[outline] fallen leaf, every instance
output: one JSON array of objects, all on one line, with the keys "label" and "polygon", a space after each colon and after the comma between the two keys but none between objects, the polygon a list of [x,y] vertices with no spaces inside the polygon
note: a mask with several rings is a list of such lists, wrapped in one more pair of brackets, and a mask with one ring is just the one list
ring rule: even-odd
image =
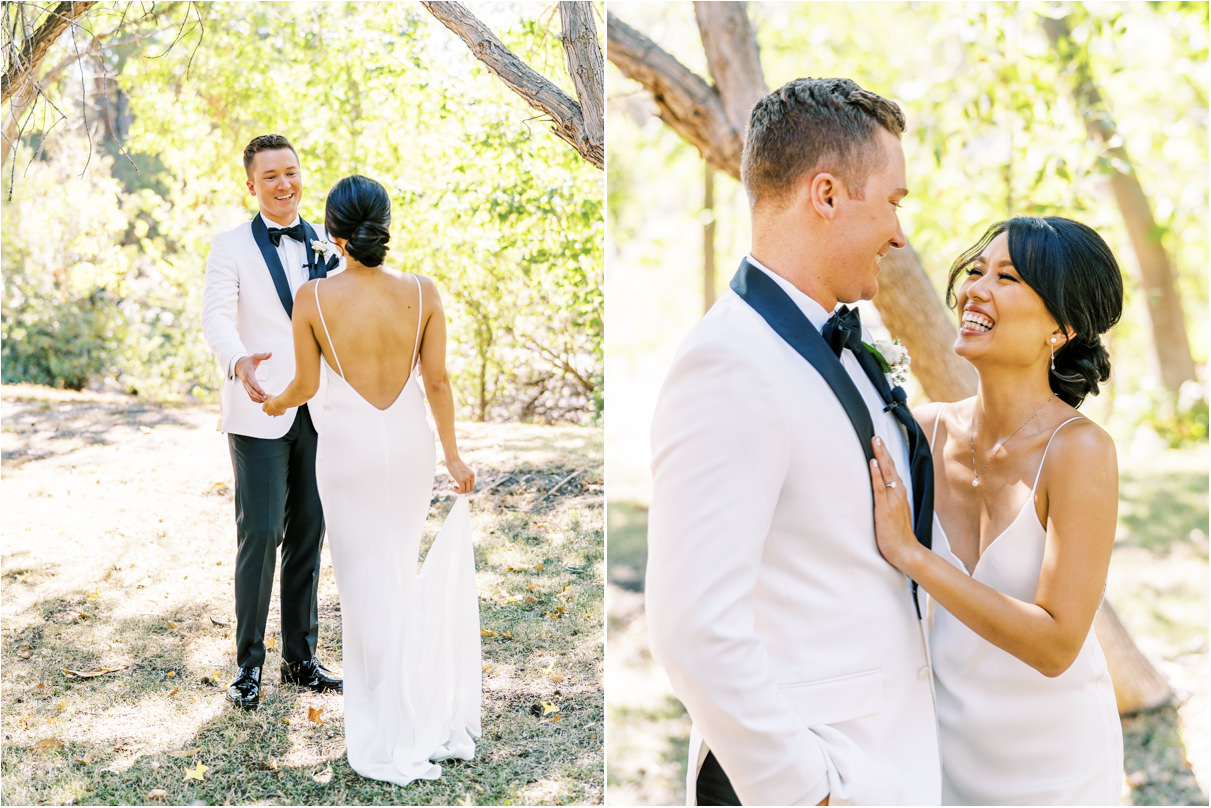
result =
[{"label": "fallen leaf", "polygon": [[488,663],[481,666],[481,671],[488,672],[492,670],[495,666],[491,663]]},{"label": "fallen leaf", "polygon": [[559,709],[558,706],[550,702],[544,702],[541,702],[543,710],[543,716],[558,712]]},{"label": "fallen leaf", "polygon": [[179,758],[192,757],[201,751],[201,747],[195,747],[190,749],[174,751],[170,751],[166,754],[174,758]]},{"label": "fallen leaf", "polygon": [[170,629],[174,630],[178,628],[178,624],[175,623],[171,621],[168,621],[167,624]]},{"label": "fallen leaf", "polygon": [[323,723],[322,714],[324,708],[320,708],[308,707],[308,720],[313,723]]},{"label": "fallen leaf", "polygon": [[542,571],[544,567],[542,562],[536,564],[533,569],[536,571]]},{"label": "fallen leaf", "polygon": [[549,677],[549,681],[556,682],[560,682],[564,680],[564,676],[560,674],[554,674]]},{"label": "fallen leaf", "polygon": [[75,758],[74,762],[85,765],[90,765],[95,762],[92,753],[87,753],[81,758]]},{"label": "fallen leaf", "polygon": [[494,636],[495,632],[485,628],[481,628],[481,636]]},{"label": "fallen leaf", "polygon": [[542,669],[542,673],[547,674],[551,674],[553,671],[555,662],[553,661],[546,666],[546,667]]},{"label": "fallen leaf", "polygon": [[531,582],[528,586],[528,589],[533,590],[541,588],[541,584]]},{"label": "fallen leaf", "polygon": [[562,716],[558,714],[556,714],[550,718],[551,723],[552,722],[557,722],[562,720]]},{"label": "fallen leaf", "polygon": [[35,685],[33,689],[36,690],[41,690],[45,689],[45,683],[41,682],[40,682]]},{"label": "fallen leaf", "polygon": [[57,739],[51,738],[45,738],[38,741],[33,745],[33,749],[40,752],[57,751],[64,749],[65,745]]},{"label": "fallen leaf", "polygon": [[31,659],[31,651],[29,645],[23,645],[17,652],[18,656],[23,659]]},{"label": "fallen leaf", "polygon": [[60,711],[64,710],[67,706],[66,700],[62,700],[56,705],[56,709]]},{"label": "fallen leaf", "polygon": [[85,679],[98,677],[107,674],[122,670],[129,667],[129,663],[120,665],[97,669],[85,672],[66,669],[61,669],[64,674],[78,678]]},{"label": "fallen leaf", "polygon": [[166,798],[168,794],[166,790],[161,788],[157,788],[150,791],[146,796],[147,799],[153,799],[162,800]]},{"label": "fallen leaf", "polygon": [[168,693],[168,696],[173,696],[180,692],[179,688],[175,689],[174,689]]},{"label": "fallen leaf", "polygon": [[312,777],[313,781],[325,785],[329,783],[333,777],[333,773],[330,767]]},{"label": "fallen leaf", "polygon": [[512,637],[511,632],[512,631],[507,631],[502,635],[507,638],[511,638]]},{"label": "fallen leaf", "polygon": [[276,648],[276,638],[273,634],[266,639],[265,644],[266,648],[271,650]]},{"label": "fallen leaf", "polygon": [[99,592],[91,592],[87,594],[87,598],[94,600],[99,599]]},{"label": "fallen leaf", "polygon": [[174,678],[176,675],[174,671],[169,671],[165,674],[167,678]]},{"label": "fallen leaf", "polygon": [[185,768],[184,782],[193,779],[202,782],[204,773],[209,767],[199,761],[194,769]]},{"label": "fallen leaf", "polygon": [[536,598],[532,596],[527,596],[524,601],[528,604],[530,604],[536,602]]}]

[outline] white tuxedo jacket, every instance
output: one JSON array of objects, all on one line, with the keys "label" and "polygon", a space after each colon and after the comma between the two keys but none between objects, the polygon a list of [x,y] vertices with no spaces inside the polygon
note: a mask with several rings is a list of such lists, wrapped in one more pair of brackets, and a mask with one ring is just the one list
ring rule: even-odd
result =
[{"label": "white tuxedo jacket", "polygon": [[[294,377],[295,365],[291,320],[278,296],[270,271],[254,239],[250,220],[213,238],[205,272],[202,320],[204,337],[215,354],[224,375],[220,393],[221,409],[220,431],[259,438],[272,439],[283,437],[293,423],[298,408],[289,408],[284,415],[276,418],[263,413],[261,404],[251,401],[238,378],[234,376],[233,357],[268,352],[273,356],[258,366],[258,383],[270,395],[280,393]],[[319,238],[327,239],[323,227],[312,224]]]},{"label": "white tuxedo jacket", "polygon": [[654,488],[649,518],[646,611],[652,649],[693,720],[686,796],[694,805],[696,773],[710,748],[745,805],[815,804],[829,794],[831,804],[936,805],[940,800],[940,769],[932,679],[924,630],[913,608],[908,580],[880,557],[875,540],[869,470],[855,431],[826,381],[730,289],[695,327],[681,345],[659,395],[652,430]]}]

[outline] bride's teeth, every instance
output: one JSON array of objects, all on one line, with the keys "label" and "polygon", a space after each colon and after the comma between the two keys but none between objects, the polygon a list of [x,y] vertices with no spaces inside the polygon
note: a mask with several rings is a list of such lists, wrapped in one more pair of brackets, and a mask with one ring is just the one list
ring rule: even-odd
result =
[{"label": "bride's teeth", "polygon": [[990,320],[974,312],[964,313],[963,320],[963,324],[968,327],[986,332],[991,330],[993,324]]}]

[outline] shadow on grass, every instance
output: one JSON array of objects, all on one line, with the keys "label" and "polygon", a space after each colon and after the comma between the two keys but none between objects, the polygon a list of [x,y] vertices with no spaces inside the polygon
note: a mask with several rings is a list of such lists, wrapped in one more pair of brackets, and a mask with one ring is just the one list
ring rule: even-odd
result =
[{"label": "shadow on grass", "polygon": [[1177,709],[1170,705],[1122,719],[1125,751],[1124,767],[1130,788],[1130,805],[1208,805],[1207,795],[1203,793],[1187,758],[1186,747],[1181,735]]},{"label": "shadow on grass", "polygon": [[118,407],[113,404],[99,401],[51,402],[37,399],[6,396],[4,436],[4,447],[0,454],[0,461],[8,471],[30,462],[67,455],[89,446],[108,446],[119,442],[132,429],[148,429],[159,426],[188,426],[189,422],[181,417],[177,410],[154,404],[126,403]]}]

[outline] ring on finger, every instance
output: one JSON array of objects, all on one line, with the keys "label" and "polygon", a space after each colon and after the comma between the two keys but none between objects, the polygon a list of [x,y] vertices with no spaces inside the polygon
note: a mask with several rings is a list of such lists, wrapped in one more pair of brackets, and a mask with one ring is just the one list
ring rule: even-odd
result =
[{"label": "ring on finger", "polygon": [[892,482],[886,483],[885,484],[885,488],[894,488],[898,487],[898,483],[897,482],[893,480]]}]

